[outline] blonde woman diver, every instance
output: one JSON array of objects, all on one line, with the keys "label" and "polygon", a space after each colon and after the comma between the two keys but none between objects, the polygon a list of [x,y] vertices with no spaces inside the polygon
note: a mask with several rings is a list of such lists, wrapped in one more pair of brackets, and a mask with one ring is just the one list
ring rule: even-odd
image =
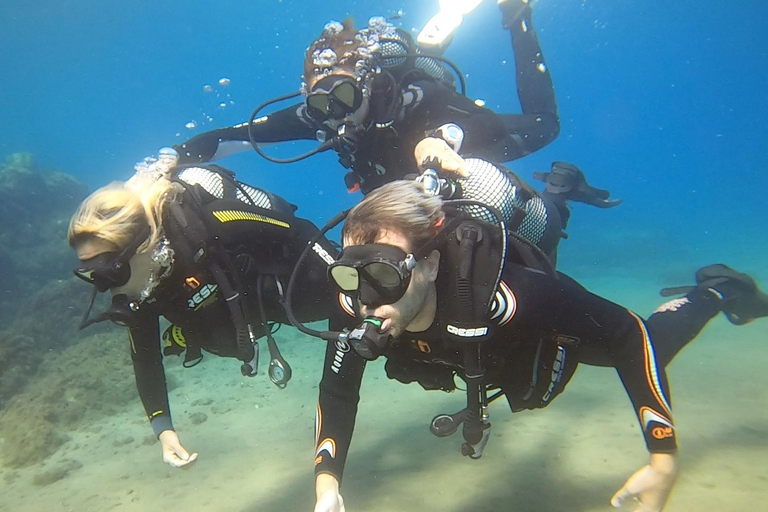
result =
[{"label": "blonde woman diver", "polygon": [[[94,192],[80,206],[71,220],[67,239],[81,261],[74,274],[94,286],[94,293],[80,328],[108,319],[127,327],[138,392],[153,429],[162,444],[164,461],[175,467],[185,466],[198,458],[182,445],[172,423],[162,356],[185,352],[184,367],[192,366],[201,360],[203,351],[242,360],[241,372],[249,377],[258,373],[258,338],[266,336],[270,354],[269,378],[281,388],[290,380],[291,368],[281,355],[271,335],[275,325],[289,322],[280,300],[298,256],[318,230],[311,222],[294,216],[295,207],[272,193],[237,181],[231,172],[215,166],[175,167],[174,150],[167,150],[158,161],[149,159],[137,166],[137,173],[125,183],[113,183]],[[332,296],[327,285],[326,270],[337,250],[322,237],[300,270],[303,293],[294,299],[293,312],[302,322],[327,318]],[[92,316],[95,295],[109,290],[112,302],[106,311]],[[163,334],[164,347],[161,352],[160,315],[173,324]]]}]

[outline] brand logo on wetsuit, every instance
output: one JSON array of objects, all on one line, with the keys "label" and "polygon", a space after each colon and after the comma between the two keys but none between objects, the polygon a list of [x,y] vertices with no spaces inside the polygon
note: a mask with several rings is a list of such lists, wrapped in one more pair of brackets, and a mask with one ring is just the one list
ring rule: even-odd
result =
[{"label": "brand logo on wetsuit", "polygon": [[201,305],[205,300],[212,296],[215,291],[217,290],[218,286],[217,284],[206,284],[188,300],[188,307],[191,309],[195,309]]},{"label": "brand logo on wetsuit", "polygon": [[651,430],[652,436],[656,439],[661,440],[667,438],[675,436],[673,430],[671,427],[656,427]]},{"label": "brand logo on wetsuit", "polygon": [[332,364],[331,370],[335,373],[339,373],[345,354],[349,352],[351,346],[345,342],[341,341],[337,341],[335,344],[336,348],[336,352]]},{"label": "brand logo on wetsuit", "polygon": [[329,265],[333,264],[335,261],[333,257],[317,242],[312,247],[315,252]]},{"label": "brand logo on wetsuit", "polygon": [[549,401],[556,385],[561,379],[565,363],[565,349],[558,345],[558,352],[553,365],[550,384],[545,394],[541,399],[545,402]]},{"label": "brand logo on wetsuit", "polygon": [[488,327],[464,328],[459,328],[455,326],[448,324],[446,328],[449,333],[461,337],[478,337],[487,335],[488,331]]}]

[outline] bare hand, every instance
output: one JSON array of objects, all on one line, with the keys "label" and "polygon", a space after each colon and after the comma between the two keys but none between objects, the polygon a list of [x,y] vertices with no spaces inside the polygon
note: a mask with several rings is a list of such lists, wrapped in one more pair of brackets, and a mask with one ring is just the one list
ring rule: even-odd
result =
[{"label": "bare hand", "polygon": [[639,506],[633,510],[637,512],[660,512],[666,503],[677,477],[677,468],[674,454],[652,454],[650,464],[645,466],[633,474],[620,490],[612,497],[611,504],[618,509],[633,499]]},{"label": "bare hand", "polygon": [[319,474],[316,479],[316,504],[313,512],[345,512],[345,507],[343,499],[339,492],[339,483],[337,479],[329,474]]},{"label": "bare hand", "polygon": [[456,153],[444,140],[433,137],[427,137],[418,143],[414,151],[414,155],[418,166],[434,158],[440,163],[440,169],[435,169],[441,171],[450,175],[457,175],[461,177],[468,177],[469,173],[467,169],[463,158]]},{"label": "bare hand", "polygon": [[166,430],[161,433],[159,437],[162,447],[164,461],[172,466],[177,468],[188,467],[197,459],[198,455],[197,453],[190,454],[181,444],[176,432],[172,430]]}]

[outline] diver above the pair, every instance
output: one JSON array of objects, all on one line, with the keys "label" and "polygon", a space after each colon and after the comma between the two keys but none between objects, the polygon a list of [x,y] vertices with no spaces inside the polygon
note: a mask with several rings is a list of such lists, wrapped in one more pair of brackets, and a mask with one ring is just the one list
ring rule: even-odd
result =
[{"label": "diver above the pair", "polygon": [[[263,113],[261,107],[255,111],[251,122],[198,135],[176,148],[183,163],[212,161],[252,147],[275,162],[260,148],[260,144],[304,139],[321,141],[318,149],[287,161],[298,161],[321,150],[334,149],[344,167],[351,168],[344,179],[350,191],[361,190],[366,193],[387,182],[418,173],[417,165],[429,158],[441,159],[448,170],[452,152],[499,163],[514,160],[544,147],[556,138],[560,128],[553,85],[532,22],[532,6],[528,1],[509,0],[500,4],[504,25],[511,33],[517,72],[517,92],[522,108],[522,114],[497,114],[456,91],[453,71],[437,57],[420,53],[411,36],[382,18],[372,18],[366,28],[356,30],[350,21],[329,23],[318,39],[311,44],[305,55],[301,92],[278,99],[303,95],[303,101],[273,113]],[[603,204],[602,198],[582,195],[578,199]]]},{"label": "diver above the pair", "polygon": [[323,337],[329,339],[319,397],[316,448],[316,512],[337,512],[346,509],[339,489],[355,423],[361,381],[366,361],[384,355],[386,375],[403,383],[418,382],[426,389],[454,390],[456,375],[467,383],[467,407],[459,413],[439,415],[432,423],[432,432],[440,436],[452,433],[463,423],[465,441],[461,453],[479,459],[490,436],[489,402],[503,395],[513,411],[546,407],[565,387],[580,363],[615,368],[630,398],[650,454],[650,462],[633,475],[611,500],[616,506],[635,497],[647,511],[662,510],[677,476],[677,434],[672,416],[665,367],[721,310],[737,325],[768,315],[768,297],[759,290],[754,280],[723,265],[711,265],[696,272],[697,285],[669,291],[687,294],[662,306],[647,320],[620,306],[591,293],[565,275],[541,268],[532,268],[505,254],[505,229],[461,215],[467,205],[456,206],[424,191],[422,184],[411,181],[395,181],[372,192],[348,214],[342,233],[343,251],[328,272],[339,289],[339,307]]},{"label": "diver above the pair", "polygon": [[[283,388],[291,378],[291,368],[282,356],[272,335],[277,326],[288,321],[281,303],[288,278],[308,240],[318,232],[315,225],[294,215],[295,207],[278,196],[235,180],[233,173],[216,166],[175,167],[175,152],[169,148],[158,162],[149,160],[138,165],[136,174],[126,183],[114,183],[95,192],[82,203],[71,220],[68,238],[80,261],[74,274],[94,286],[94,294],[83,321],[82,328],[98,321],[110,320],[128,326],[131,352],[138,392],[154,432],[161,441],[164,460],[175,467],[184,466],[197,458],[182,446],[172,423],[162,356],[185,353],[184,367],[192,367],[200,361],[204,352],[241,359],[243,375],[255,376],[259,368],[258,338],[266,337],[270,355],[269,378]],[[324,238],[317,239],[312,255],[301,267],[306,290],[296,302],[295,314],[305,322],[328,318],[332,296],[327,285],[326,268],[337,250]],[[109,291],[112,296],[110,307],[100,315],[91,313],[97,293]],[[161,353],[159,316],[173,323],[162,335],[166,346]]]}]

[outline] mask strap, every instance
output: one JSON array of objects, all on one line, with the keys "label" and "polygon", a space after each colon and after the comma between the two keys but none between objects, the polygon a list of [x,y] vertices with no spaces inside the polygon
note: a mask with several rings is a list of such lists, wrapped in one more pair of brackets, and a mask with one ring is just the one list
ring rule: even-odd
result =
[{"label": "mask strap", "polygon": [[120,252],[117,258],[121,265],[125,265],[136,252],[141,245],[150,237],[150,229],[149,224],[145,224],[133,239],[131,243]]},{"label": "mask strap", "polygon": [[445,216],[437,222],[434,226],[440,230],[420,248],[414,252],[414,257],[418,260],[428,256],[430,252],[440,245],[460,223],[466,219],[465,215],[461,214],[454,217],[445,224]]},{"label": "mask strap", "polygon": [[[398,107],[399,91],[398,83],[389,71],[382,71],[382,73],[374,77],[371,89],[370,99],[372,116],[377,128],[385,128],[391,125],[394,121],[395,113]],[[384,84],[382,80],[388,80]]]}]

